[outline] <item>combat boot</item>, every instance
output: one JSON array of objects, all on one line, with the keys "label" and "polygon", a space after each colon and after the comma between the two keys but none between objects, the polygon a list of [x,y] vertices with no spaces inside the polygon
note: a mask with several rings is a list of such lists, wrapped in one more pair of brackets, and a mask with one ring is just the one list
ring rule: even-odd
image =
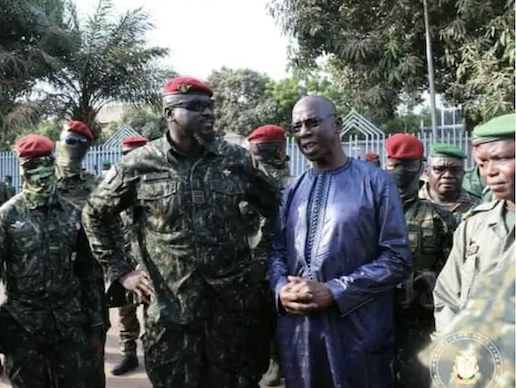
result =
[{"label": "combat boot", "polygon": [[118,376],[125,374],[135,369],[139,366],[139,362],[137,357],[136,354],[127,354],[122,356],[122,358],[120,362],[114,366],[111,372],[113,375]]},{"label": "combat boot", "polygon": [[281,378],[282,378],[280,365],[278,361],[271,359],[269,368],[264,378],[264,382],[266,386],[274,387],[276,386],[280,386],[282,383]]}]

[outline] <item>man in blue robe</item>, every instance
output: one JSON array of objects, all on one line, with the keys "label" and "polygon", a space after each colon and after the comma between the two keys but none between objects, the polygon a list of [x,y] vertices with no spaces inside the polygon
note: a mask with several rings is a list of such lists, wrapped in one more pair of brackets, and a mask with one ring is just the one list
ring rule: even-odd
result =
[{"label": "man in blue robe", "polygon": [[340,126],[333,103],[322,97],[310,96],[300,100],[293,109],[292,132],[301,151],[312,163],[312,168],[293,181],[285,190],[273,233],[270,276],[279,312],[277,337],[279,341],[287,388],[381,388],[393,386],[391,367],[394,351],[394,288],[411,272],[411,258],[402,206],[395,184],[385,172],[364,162],[347,158],[340,143]]}]

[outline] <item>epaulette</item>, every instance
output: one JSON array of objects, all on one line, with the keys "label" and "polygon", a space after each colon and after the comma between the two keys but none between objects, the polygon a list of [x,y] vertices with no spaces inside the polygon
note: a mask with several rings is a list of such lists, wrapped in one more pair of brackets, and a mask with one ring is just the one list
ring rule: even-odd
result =
[{"label": "epaulette", "polygon": [[478,205],[473,207],[465,213],[462,216],[462,220],[464,221],[470,218],[475,214],[482,212],[491,210],[496,206],[497,202],[498,201],[492,201],[490,202],[482,203]]}]

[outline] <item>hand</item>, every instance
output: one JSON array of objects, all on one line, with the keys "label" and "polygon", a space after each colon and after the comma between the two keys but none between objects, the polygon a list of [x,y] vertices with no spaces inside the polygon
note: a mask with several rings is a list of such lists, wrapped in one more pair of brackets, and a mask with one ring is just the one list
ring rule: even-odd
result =
[{"label": "hand", "polygon": [[287,312],[294,314],[306,314],[312,311],[319,310],[323,310],[329,307],[335,302],[328,286],[324,283],[307,280],[303,278],[294,276],[288,276],[289,283],[282,287],[280,291],[280,301]]},{"label": "hand", "polygon": [[97,331],[92,334],[89,338],[90,345],[95,359],[96,360],[100,361],[104,359],[105,344],[104,335],[101,333]]},{"label": "hand", "polygon": [[149,276],[143,268],[139,268],[120,279],[121,284],[128,290],[131,291],[136,292],[139,297],[142,301],[147,300],[154,296],[154,290]]}]

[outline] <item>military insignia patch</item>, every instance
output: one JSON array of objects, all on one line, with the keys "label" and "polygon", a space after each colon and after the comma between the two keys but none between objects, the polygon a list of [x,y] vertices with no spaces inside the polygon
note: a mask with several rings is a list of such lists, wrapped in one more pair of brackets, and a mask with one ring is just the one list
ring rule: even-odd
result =
[{"label": "military insignia patch", "polygon": [[187,93],[190,88],[190,85],[186,84],[183,84],[179,85],[177,89],[182,93]]}]

